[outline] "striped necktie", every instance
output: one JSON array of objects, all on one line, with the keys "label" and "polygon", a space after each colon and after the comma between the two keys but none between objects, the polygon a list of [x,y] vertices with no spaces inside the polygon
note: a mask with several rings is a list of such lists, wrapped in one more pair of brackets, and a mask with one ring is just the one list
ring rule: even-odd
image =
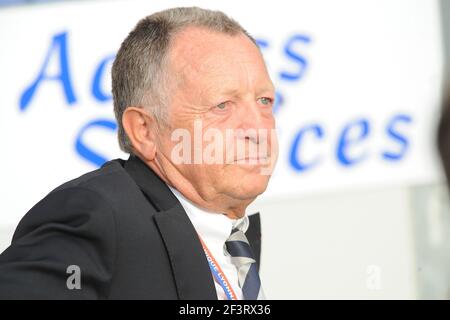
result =
[{"label": "striped necktie", "polygon": [[226,249],[231,258],[232,263],[237,267],[238,273],[238,281],[245,300],[263,300],[265,299],[259,276],[256,261],[253,252],[245,235],[244,232],[238,229],[233,229],[231,235],[225,243]]}]

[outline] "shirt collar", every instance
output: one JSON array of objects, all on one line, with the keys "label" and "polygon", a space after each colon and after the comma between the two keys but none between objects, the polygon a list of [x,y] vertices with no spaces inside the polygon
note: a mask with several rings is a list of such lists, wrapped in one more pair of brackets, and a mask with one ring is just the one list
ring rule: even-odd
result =
[{"label": "shirt collar", "polygon": [[224,214],[215,212],[208,211],[199,207],[185,197],[176,189],[169,186],[170,189],[178,199],[189,217],[196,230],[202,237],[206,237],[208,238],[213,237],[225,243],[225,242],[231,234],[231,231],[236,228],[244,232],[245,233],[249,226],[249,219],[246,213],[241,219],[231,219]]}]

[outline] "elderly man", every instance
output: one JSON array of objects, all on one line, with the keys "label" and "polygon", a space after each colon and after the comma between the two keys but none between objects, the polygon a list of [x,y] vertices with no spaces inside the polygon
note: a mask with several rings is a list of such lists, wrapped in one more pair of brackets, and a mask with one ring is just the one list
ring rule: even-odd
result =
[{"label": "elderly man", "polygon": [[121,45],[112,69],[112,81],[115,113],[119,128],[119,142],[122,149],[130,154],[129,160],[110,161],[97,170],[64,184],[53,191],[31,209],[21,221],[14,235],[12,244],[0,257],[0,298],[129,299],[264,299],[258,271],[260,238],[258,215],[247,215],[246,208],[266,187],[277,156],[272,109],[274,89],[261,54],[253,38],[236,22],[220,12],[194,8],[175,8],[156,13],[141,20]]}]

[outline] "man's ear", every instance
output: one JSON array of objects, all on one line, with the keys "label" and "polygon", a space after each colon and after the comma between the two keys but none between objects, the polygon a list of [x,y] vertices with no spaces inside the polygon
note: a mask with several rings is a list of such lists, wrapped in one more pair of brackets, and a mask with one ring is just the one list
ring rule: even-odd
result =
[{"label": "man's ear", "polygon": [[156,157],[156,142],[155,140],[156,136],[155,132],[156,128],[156,123],[153,117],[150,116],[143,108],[133,107],[129,107],[125,109],[122,118],[122,124],[127,135],[131,143],[133,148],[144,160],[151,161]]}]

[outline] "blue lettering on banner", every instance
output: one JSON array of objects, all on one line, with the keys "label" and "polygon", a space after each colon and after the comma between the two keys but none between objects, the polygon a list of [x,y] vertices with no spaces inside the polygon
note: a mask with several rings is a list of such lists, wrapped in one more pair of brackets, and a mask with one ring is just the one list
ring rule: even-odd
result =
[{"label": "blue lettering on banner", "polygon": [[106,67],[107,65],[112,63],[115,57],[115,55],[111,55],[102,60],[97,68],[92,82],[91,91],[93,96],[97,101],[102,102],[109,102],[112,100],[112,96],[110,92],[105,92],[103,88],[102,87],[103,82],[101,81],[105,79],[105,75]]},{"label": "blue lettering on banner", "polygon": [[[371,131],[371,126],[370,121],[366,118],[360,118],[344,124],[338,136],[337,143],[335,147],[336,163],[347,168],[355,166],[364,162],[369,156],[368,149],[364,142],[370,139]],[[293,137],[289,150],[289,164],[292,169],[299,173],[312,170],[321,163],[323,155],[317,153],[313,159],[305,160],[302,151],[302,146],[305,140],[313,141],[315,146],[326,141],[334,142],[327,136],[323,125],[319,123],[314,123],[299,128]],[[410,125],[413,121],[411,115],[402,113],[392,115],[384,129],[387,137],[387,141],[395,144],[396,149],[384,149],[380,151],[381,159],[388,162],[400,161],[406,156],[410,146]],[[360,147],[363,151],[356,155],[351,153],[353,148]]]},{"label": "blue lettering on banner", "polygon": [[[68,39],[68,32],[63,32],[53,35],[51,44],[37,77],[23,92],[20,97],[19,104],[20,111],[26,111],[37,91],[44,83],[51,82],[59,83],[63,87],[64,96],[68,105],[72,105],[78,102],[72,84],[69,62]],[[100,166],[109,159],[97,152],[93,148],[88,146],[88,142],[84,141],[83,137],[86,132],[95,128],[100,128],[109,130],[113,132],[117,132],[117,124],[114,120],[104,119],[96,119],[89,122],[82,127],[76,138],[75,145],[75,149],[78,155],[85,160],[96,166]],[[95,71],[92,82],[91,89],[92,97],[99,102],[110,102],[112,98],[111,94],[105,91],[103,87],[103,81],[107,73],[106,68],[114,59],[114,55],[110,55],[101,60]],[[47,70],[54,58],[59,68],[57,74],[49,74]]]},{"label": "blue lettering on banner", "polygon": [[312,160],[308,162],[301,161],[299,158],[299,148],[302,142],[303,138],[306,133],[310,133],[319,139],[323,138],[324,134],[322,127],[316,124],[310,125],[304,127],[299,130],[294,139],[290,149],[290,164],[295,170],[300,171],[304,171],[309,169],[315,166],[321,161],[319,156]]},{"label": "blue lettering on banner", "polygon": [[[351,157],[348,153],[350,147],[356,144],[360,143],[368,137],[370,128],[369,123],[367,119],[360,119],[350,123],[344,127],[340,136],[337,146],[336,155],[339,163],[345,166],[350,166],[355,164],[361,161],[365,158],[367,154],[365,152],[357,157]],[[349,136],[355,131],[358,136],[354,137]]]},{"label": "blue lettering on banner", "polygon": [[83,139],[84,134],[88,131],[94,128],[101,128],[109,130],[115,132],[117,129],[117,123],[108,119],[99,119],[90,122],[81,128],[81,129],[77,136],[75,143],[75,148],[79,155],[86,160],[97,166],[103,165],[108,159],[92,149],[87,144]]},{"label": "blue lettering on banner", "polygon": [[[300,173],[315,170],[322,164],[325,155],[313,150],[312,156],[306,156],[304,152],[304,141],[313,142],[312,146],[316,147],[324,143],[333,143],[328,157],[334,160],[339,167],[351,168],[365,162],[370,156],[368,149],[371,135],[380,133],[372,127],[369,118],[362,117],[343,123],[336,140],[327,131],[323,123],[311,123],[300,126],[292,136],[287,149],[287,158],[289,166],[293,171]],[[69,33],[66,31],[53,34],[50,44],[36,77],[21,93],[18,105],[20,111],[25,112],[44,85],[58,85],[62,90],[65,102],[69,107],[79,102],[73,86],[70,64],[69,43]],[[287,105],[287,97],[283,92],[282,85],[298,84],[305,78],[311,65],[304,51],[313,43],[310,36],[306,34],[296,33],[287,38],[280,52],[285,61],[291,64],[290,68],[282,67],[275,71],[277,86],[274,108],[275,116]],[[389,118],[382,131],[389,145],[379,150],[379,160],[391,163],[398,162],[406,156],[410,147],[410,128],[413,121],[412,116],[406,113],[398,113]],[[95,166],[101,166],[108,158],[95,149],[93,141],[88,141],[86,133],[92,133],[98,130],[107,130],[115,135],[117,131],[117,122],[113,119],[95,118],[82,125],[76,136],[74,147],[78,156]],[[92,80],[90,84],[90,93],[92,100],[101,105],[112,102],[112,95],[105,86],[106,80],[115,55],[109,54],[98,60],[100,61],[92,73]],[[259,37],[256,41],[263,53],[274,48],[270,40]],[[48,67],[51,63],[58,68],[50,72]]]},{"label": "blue lettering on banner", "polygon": [[[74,104],[77,100],[72,86],[68,59],[67,36],[67,32],[63,32],[53,36],[52,42],[37,77],[33,83],[25,90],[21,96],[19,106],[21,111],[24,111],[29,105],[36,91],[44,81],[55,81],[60,83],[63,89],[67,104]],[[53,57],[59,58],[59,72],[54,75],[47,74],[47,69],[50,62]]]},{"label": "blue lettering on banner", "polygon": [[287,81],[298,81],[303,77],[308,65],[307,59],[303,55],[299,53],[294,50],[294,46],[299,43],[304,44],[308,44],[312,41],[309,36],[298,34],[300,35],[295,35],[289,39],[285,46],[284,51],[285,54],[289,59],[297,64],[298,68],[296,72],[288,71],[280,71],[280,78]]},{"label": "blue lettering on banner", "polygon": [[[293,62],[297,65],[297,70],[296,72],[284,70],[279,71],[277,74],[280,83],[295,83],[302,80],[308,67],[308,61],[306,56],[295,50],[297,44],[310,45],[311,39],[308,35],[300,34],[295,34],[287,40],[283,50],[284,55],[288,61]],[[274,115],[276,114],[281,110],[281,106],[285,104],[285,97],[280,88],[277,87],[276,91],[275,102],[273,108]],[[263,52],[271,48],[269,40],[258,38],[256,40],[257,44]]]},{"label": "blue lettering on banner", "polygon": [[401,124],[408,124],[412,122],[411,116],[406,114],[400,114],[394,116],[390,121],[387,126],[387,135],[393,140],[399,144],[400,150],[396,152],[394,151],[384,151],[382,155],[383,159],[390,161],[397,161],[402,159],[407,151],[409,146],[409,141],[407,136],[398,131],[397,126]]}]

